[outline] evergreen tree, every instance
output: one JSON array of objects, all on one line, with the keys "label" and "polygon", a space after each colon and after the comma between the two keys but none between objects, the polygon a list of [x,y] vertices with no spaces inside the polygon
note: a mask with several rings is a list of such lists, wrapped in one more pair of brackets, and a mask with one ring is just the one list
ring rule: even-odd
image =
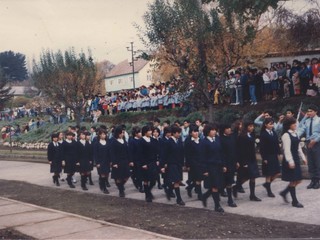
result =
[{"label": "evergreen tree", "polygon": [[7,76],[7,80],[10,81],[22,81],[26,79],[27,79],[28,74],[26,66],[26,60],[25,55],[24,55],[20,53],[15,53],[12,51],[6,51],[0,53],[0,66],[3,70],[5,75]]},{"label": "evergreen tree", "polygon": [[4,72],[2,68],[0,66],[0,109],[4,109],[2,108],[6,105],[4,104],[9,101],[13,96],[13,94],[11,92],[11,87],[8,87],[7,84],[7,77]]}]

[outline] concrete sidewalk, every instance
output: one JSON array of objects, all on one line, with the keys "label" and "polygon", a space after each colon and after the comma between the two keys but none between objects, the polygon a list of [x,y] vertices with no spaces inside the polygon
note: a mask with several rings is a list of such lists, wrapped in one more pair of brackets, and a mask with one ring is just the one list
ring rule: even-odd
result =
[{"label": "concrete sidewalk", "polygon": [[36,239],[175,239],[166,236],[142,230],[118,225],[92,219],[77,215],[54,210],[0,197],[0,229],[11,228]]},{"label": "concrete sidewalk", "polygon": [[[262,186],[265,178],[258,178],[256,185],[256,195],[262,199],[262,202],[253,202],[249,201],[249,194],[248,183],[244,184],[246,193],[242,194],[235,200],[238,206],[237,208],[231,208],[226,205],[227,199],[223,197],[221,203],[226,212],[244,215],[249,215],[255,217],[261,217],[278,220],[320,225],[320,190],[307,190],[306,187],[310,180],[305,180],[297,188],[297,196],[299,200],[305,207],[301,209],[294,208],[289,204],[285,204],[278,193],[285,188],[287,184],[279,179],[275,180],[271,187],[277,198],[268,198],[265,190]],[[79,180],[79,174],[75,174],[78,181],[75,189],[70,189],[66,182],[61,182],[61,187],[56,187],[52,182],[52,178],[49,172],[49,165],[44,164],[23,162],[4,161],[0,161],[0,178],[8,180],[19,180],[38,185],[56,188],[66,189],[72,191],[81,191]],[[145,196],[137,191],[130,180],[125,186],[126,198],[130,198],[144,201]],[[195,194],[192,198],[188,198],[186,191],[182,188],[182,198],[186,203],[186,207],[203,208],[201,202],[197,200]],[[163,190],[159,190],[155,187],[153,191],[155,198],[154,202],[169,204],[175,204],[175,200],[167,201]],[[92,173],[95,186],[88,185],[89,191],[86,193],[93,193],[102,194],[99,189],[98,184],[98,177],[95,169]],[[109,190],[111,196],[118,196],[118,191],[112,181],[110,181],[112,186]],[[213,202],[211,198],[208,199],[208,208],[213,210]],[[184,180],[188,179],[185,173]]]}]

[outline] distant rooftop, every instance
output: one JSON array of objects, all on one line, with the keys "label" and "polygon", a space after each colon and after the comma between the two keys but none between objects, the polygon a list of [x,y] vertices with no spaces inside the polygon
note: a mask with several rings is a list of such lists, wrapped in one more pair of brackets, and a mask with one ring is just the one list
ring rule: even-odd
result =
[{"label": "distant rooftop", "polygon": [[[107,78],[124,75],[132,73],[132,67],[129,63],[128,60],[124,60],[115,66],[106,76],[106,78]],[[139,58],[138,59],[138,60],[134,62],[135,72],[136,73],[140,71],[140,70],[149,62],[143,59]]]}]

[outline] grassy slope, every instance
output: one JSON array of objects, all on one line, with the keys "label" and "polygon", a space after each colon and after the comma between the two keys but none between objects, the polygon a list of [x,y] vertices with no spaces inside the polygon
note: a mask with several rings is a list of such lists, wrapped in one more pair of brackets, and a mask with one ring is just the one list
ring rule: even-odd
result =
[{"label": "grassy slope", "polygon": [[[263,111],[268,109],[276,113],[282,113],[289,108],[295,111],[299,110],[300,103],[304,102],[302,110],[306,110],[307,106],[312,103],[319,105],[320,97],[309,98],[303,97],[295,97],[289,99],[274,101],[262,102],[255,106],[251,106],[247,104],[243,106],[237,106],[219,105],[214,107],[214,120],[219,123],[224,122],[231,122],[241,117],[252,120]],[[161,121],[168,120],[172,123],[177,119],[182,122],[185,118],[193,122],[197,118],[205,119],[208,111],[205,110],[196,112],[189,112],[184,109],[174,109],[172,110],[153,111],[132,113],[130,112],[122,113],[112,116],[101,117],[100,122],[94,125],[98,126],[103,123],[109,127],[113,125],[124,124],[127,126],[127,131],[130,133],[132,126],[137,125],[141,126],[151,121],[157,116]],[[31,131],[18,137],[12,138],[16,141],[25,142],[49,142],[51,132],[65,131],[69,125],[75,125],[75,123],[59,124],[59,125],[46,122],[45,126]],[[25,125],[29,120],[27,117],[23,119],[19,119],[9,123],[4,121],[0,121],[0,127],[9,124],[14,125],[18,124],[21,126]],[[81,125],[88,128],[93,125],[87,122],[86,122]]]}]

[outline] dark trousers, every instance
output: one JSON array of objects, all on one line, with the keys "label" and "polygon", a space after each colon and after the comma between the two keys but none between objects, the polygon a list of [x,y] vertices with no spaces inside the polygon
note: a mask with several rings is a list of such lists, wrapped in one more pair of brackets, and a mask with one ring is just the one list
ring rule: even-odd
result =
[{"label": "dark trousers", "polygon": [[[319,142],[315,144],[313,148],[307,150],[308,166],[308,170],[311,178],[318,179],[320,179],[320,144]],[[307,143],[308,145],[308,142]]]}]

